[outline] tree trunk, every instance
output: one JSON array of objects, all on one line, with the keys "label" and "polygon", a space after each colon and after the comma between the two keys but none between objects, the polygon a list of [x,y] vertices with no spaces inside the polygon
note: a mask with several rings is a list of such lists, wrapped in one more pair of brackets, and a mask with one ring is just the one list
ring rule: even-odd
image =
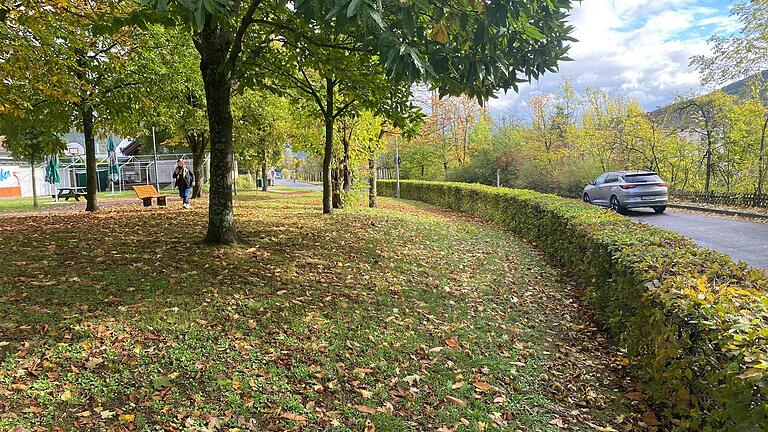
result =
[{"label": "tree trunk", "polygon": [[193,162],[194,184],[192,194],[192,198],[201,198],[204,182],[204,165],[205,153],[208,146],[208,137],[205,131],[192,130],[194,131],[188,131],[186,135],[188,144],[189,144],[193,154]]},{"label": "tree trunk", "polygon": [[208,138],[206,132],[197,130],[189,130],[185,132],[185,138],[193,154],[193,163],[194,183],[191,198],[201,198],[204,181],[204,164],[205,154],[208,144]]},{"label": "tree trunk", "polygon": [[708,146],[706,157],[706,166],[705,181],[704,192],[708,194],[710,190],[711,175],[712,167],[712,152],[710,147]]},{"label": "tree trunk", "polygon": [[342,187],[345,192],[350,192],[352,185],[352,173],[350,167],[350,158],[349,154],[350,146],[349,140],[345,132],[342,136],[343,152],[342,168],[343,170],[343,182]]},{"label": "tree trunk", "polygon": [[225,37],[216,32],[209,30],[200,34],[201,41],[198,49],[201,55],[200,67],[205,89],[210,136],[210,172],[209,213],[208,228],[205,240],[207,244],[218,244],[222,245],[233,244],[237,241],[233,215],[233,182],[232,129],[233,123],[230,100],[231,92],[231,82],[224,66],[227,50],[220,49]]},{"label": "tree trunk", "polygon": [[81,107],[80,111],[85,142],[86,160],[86,211],[97,211],[99,207],[97,198],[98,182],[96,160],[96,153],[94,131],[94,119],[93,108],[86,103]]},{"label": "tree trunk", "polygon": [[332,197],[331,170],[331,164],[333,148],[333,138],[334,120],[333,116],[334,106],[334,97],[333,93],[334,87],[334,83],[331,78],[326,78],[326,102],[325,125],[325,138],[324,155],[322,168],[323,178],[323,213],[328,214],[332,213],[333,209]]},{"label": "tree trunk", "polygon": [[369,208],[376,208],[377,188],[376,158],[370,156],[368,160],[369,180]]},{"label": "tree trunk", "polygon": [[332,171],[332,204],[333,208],[338,209],[343,208],[343,203],[341,195],[341,185],[339,168],[334,168]]},{"label": "tree trunk", "polygon": [[765,174],[764,161],[766,130],[768,127],[768,115],[766,115],[762,128],[761,135],[758,160],[758,173],[757,194],[758,200],[762,197],[764,181]]},{"label": "tree trunk", "polygon": [[36,181],[35,168],[35,162],[34,158],[32,159],[31,159],[29,163],[31,170],[32,189],[33,201],[33,205],[34,209],[39,207],[38,199]]},{"label": "tree trunk", "polygon": [[263,152],[263,158],[262,165],[261,169],[263,182],[262,185],[262,191],[267,192],[268,190],[267,168],[267,152],[266,148]]}]

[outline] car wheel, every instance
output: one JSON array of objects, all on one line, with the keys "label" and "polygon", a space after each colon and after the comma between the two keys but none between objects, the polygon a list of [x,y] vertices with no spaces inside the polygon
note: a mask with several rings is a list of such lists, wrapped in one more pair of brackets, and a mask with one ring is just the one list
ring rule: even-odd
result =
[{"label": "car wheel", "polygon": [[590,204],[591,204],[591,200],[588,194],[586,193],[584,193],[583,196],[583,202]]},{"label": "car wheel", "polygon": [[666,206],[664,205],[660,206],[654,206],[653,209],[655,213],[660,214],[664,213],[666,209]]},{"label": "car wheel", "polygon": [[626,213],[626,209],[621,205],[617,197],[618,196],[613,195],[610,200],[610,209],[620,214],[624,214]]}]

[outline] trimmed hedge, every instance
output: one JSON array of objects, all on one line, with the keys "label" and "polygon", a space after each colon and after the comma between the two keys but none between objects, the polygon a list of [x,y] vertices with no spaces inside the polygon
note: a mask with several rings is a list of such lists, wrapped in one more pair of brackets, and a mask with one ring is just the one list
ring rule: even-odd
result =
[{"label": "trimmed hedge", "polygon": [[[735,263],[725,255],[699,247],[680,235],[633,222],[629,218],[577,201],[531,191],[455,183],[402,181],[401,197],[474,214],[499,224],[532,241],[588,286],[587,296],[629,357],[641,380],[642,390],[652,398],[664,415],[682,430],[729,431],[768,431],[768,301],[766,272]],[[379,181],[379,193],[383,196],[394,196],[395,182]]]}]

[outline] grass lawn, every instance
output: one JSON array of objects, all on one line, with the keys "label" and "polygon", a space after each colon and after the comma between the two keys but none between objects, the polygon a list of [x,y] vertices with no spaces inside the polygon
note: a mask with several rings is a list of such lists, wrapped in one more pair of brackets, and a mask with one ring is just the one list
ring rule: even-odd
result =
[{"label": "grass lawn", "polygon": [[331,216],[321,216],[318,193],[239,193],[235,212],[243,243],[231,248],[210,248],[196,243],[205,233],[206,213],[202,203],[189,210],[110,206],[97,214],[34,214],[0,219],[4,256],[0,274],[0,430],[290,430],[385,431],[414,430],[467,431],[644,430],[640,418],[651,416],[623,372],[624,357],[611,350],[576,299],[576,291],[527,245],[495,227],[461,215],[419,204],[380,199],[381,209],[348,208]]},{"label": "grass lawn", "polygon": [[[50,210],[56,208],[85,203],[85,198],[83,197],[78,201],[72,198],[66,201],[62,199],[58,202],[49,195],[38,195],[39,209],[33,207],[33,197],[5,198],[0,198],[0,213],[7,212],[36,211]],[[123,199],[129,197],[134,197],[135,193],[131,190],[125,191],[117,191],[113,194],[112,192],[102,192],[98,193],[98,199],[107,201],[117,199]]]}]

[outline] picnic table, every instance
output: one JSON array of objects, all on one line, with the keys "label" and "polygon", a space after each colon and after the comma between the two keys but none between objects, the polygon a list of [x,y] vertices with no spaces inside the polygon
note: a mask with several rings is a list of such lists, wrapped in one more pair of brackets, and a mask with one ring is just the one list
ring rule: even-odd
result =
[{"label": "picnic table", "polygon": [[64,198],[67,202],[70,198],[74,198],[78,202],[81,196],[86,196],[86,187],[62,187],[58,189],[58,193],[52,197],[57,199]]}]

